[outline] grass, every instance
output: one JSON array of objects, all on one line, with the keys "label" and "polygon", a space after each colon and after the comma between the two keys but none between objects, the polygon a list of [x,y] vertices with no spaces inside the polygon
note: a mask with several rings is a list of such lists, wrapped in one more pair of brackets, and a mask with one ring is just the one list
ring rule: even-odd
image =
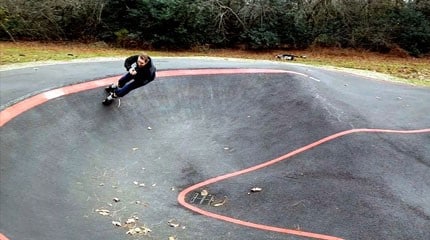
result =
[{"label": "grass", "polygon": [[[421,86],[430,86],[430,57],[416,58],[411,57],[401,51],[397,51],[389,54],[382,54],[365,51],[361,51],[349,49],[309,49],[300,51],[288,51],[288,53],[299,55],[306,55],[308,58],[299,58],[295,62],[312,65],[340,67],[372,71],[386,74],[399,78],[400,82]],[[60,61],[82,58],[105,57],[125,57],[139,52],[141,50],[132,49],[112,48],[105,44],[95,43],[90,44],[66,42],[52,42],[48,43],[34,42],[0,42],[0,65],[23,63],[30,62],[59,60]],[[235,49],[215,49],[198,48],[188,51],[146,51],[152,56],[204,56],[238,58],[264,60],[275,60],[275,55],[285,52],[281,50],[272,50],[255,52]]]}]

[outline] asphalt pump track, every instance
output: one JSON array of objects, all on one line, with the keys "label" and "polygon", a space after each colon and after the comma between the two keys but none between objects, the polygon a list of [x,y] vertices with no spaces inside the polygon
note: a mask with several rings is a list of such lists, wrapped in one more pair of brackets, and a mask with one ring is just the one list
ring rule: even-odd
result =
[{"label": "asphalt pump track", "polygon": [[[117,75],[78,83],[74,82],[29,95],[10,104],[3,104],[0,121],[1,128],[0,195],[0,239],[166,239],[170,237],[178,239],[430,239],[430,213],[430,89],[379,81],[343,73],[268,64],[259,69],[248,63],[236,68],[160,69],[156,80],[108,107],[101,106],[104,86],[118,79]],[[129,232],[137,227],[146,232]],[[7,98],[13,93],[1,92]]]}]

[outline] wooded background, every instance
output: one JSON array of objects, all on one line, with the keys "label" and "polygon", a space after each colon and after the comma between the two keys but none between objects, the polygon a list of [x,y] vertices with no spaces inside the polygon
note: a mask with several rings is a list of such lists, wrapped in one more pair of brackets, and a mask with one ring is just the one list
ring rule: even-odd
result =
[{"label": "wooded background", "polygon": [[133,47],[186,49],[198,47],[230,48],[237,47],[252,49],[304,49],[312,46],[366,49],[381,52],[387,52],[392,49],[402,49],[417,57],[430,52],[430,0],[424,0],[90,0],[0,0],[0,40],[16,41],[20,40],[75,41],[83,41],[87,42],[102,41],[124,47]]}]

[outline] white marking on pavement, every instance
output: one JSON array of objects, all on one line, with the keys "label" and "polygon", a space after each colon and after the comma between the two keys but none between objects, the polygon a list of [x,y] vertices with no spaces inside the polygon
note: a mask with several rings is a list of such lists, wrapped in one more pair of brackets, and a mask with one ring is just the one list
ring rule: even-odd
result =
[{"label": "white marking on pavement", "polygon": [[45,98],[49,100],[52,99],[65,95],[65,91],[64,93],[63,89],[54,89],[56,90],[52,90],[44,93]]}]

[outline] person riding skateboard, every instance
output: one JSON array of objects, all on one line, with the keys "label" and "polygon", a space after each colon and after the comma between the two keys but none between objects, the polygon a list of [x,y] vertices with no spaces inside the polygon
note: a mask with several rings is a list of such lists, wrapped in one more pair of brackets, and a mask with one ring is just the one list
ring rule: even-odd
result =
[{"label": "person riding skateboard", "polygon": [[106,98],[102,103],[106,106],[110,105],[114,100],[115,98],[122,97],[126,95],[131,91],[135,89],[143,86],[154,80],[156,76],[156,68],[151,59],[145,52],[140,54],[131,56],[127,58],[124,63],[127,73],[119,79],[117,84],[113,83],[104,89],[109,94]]}]

